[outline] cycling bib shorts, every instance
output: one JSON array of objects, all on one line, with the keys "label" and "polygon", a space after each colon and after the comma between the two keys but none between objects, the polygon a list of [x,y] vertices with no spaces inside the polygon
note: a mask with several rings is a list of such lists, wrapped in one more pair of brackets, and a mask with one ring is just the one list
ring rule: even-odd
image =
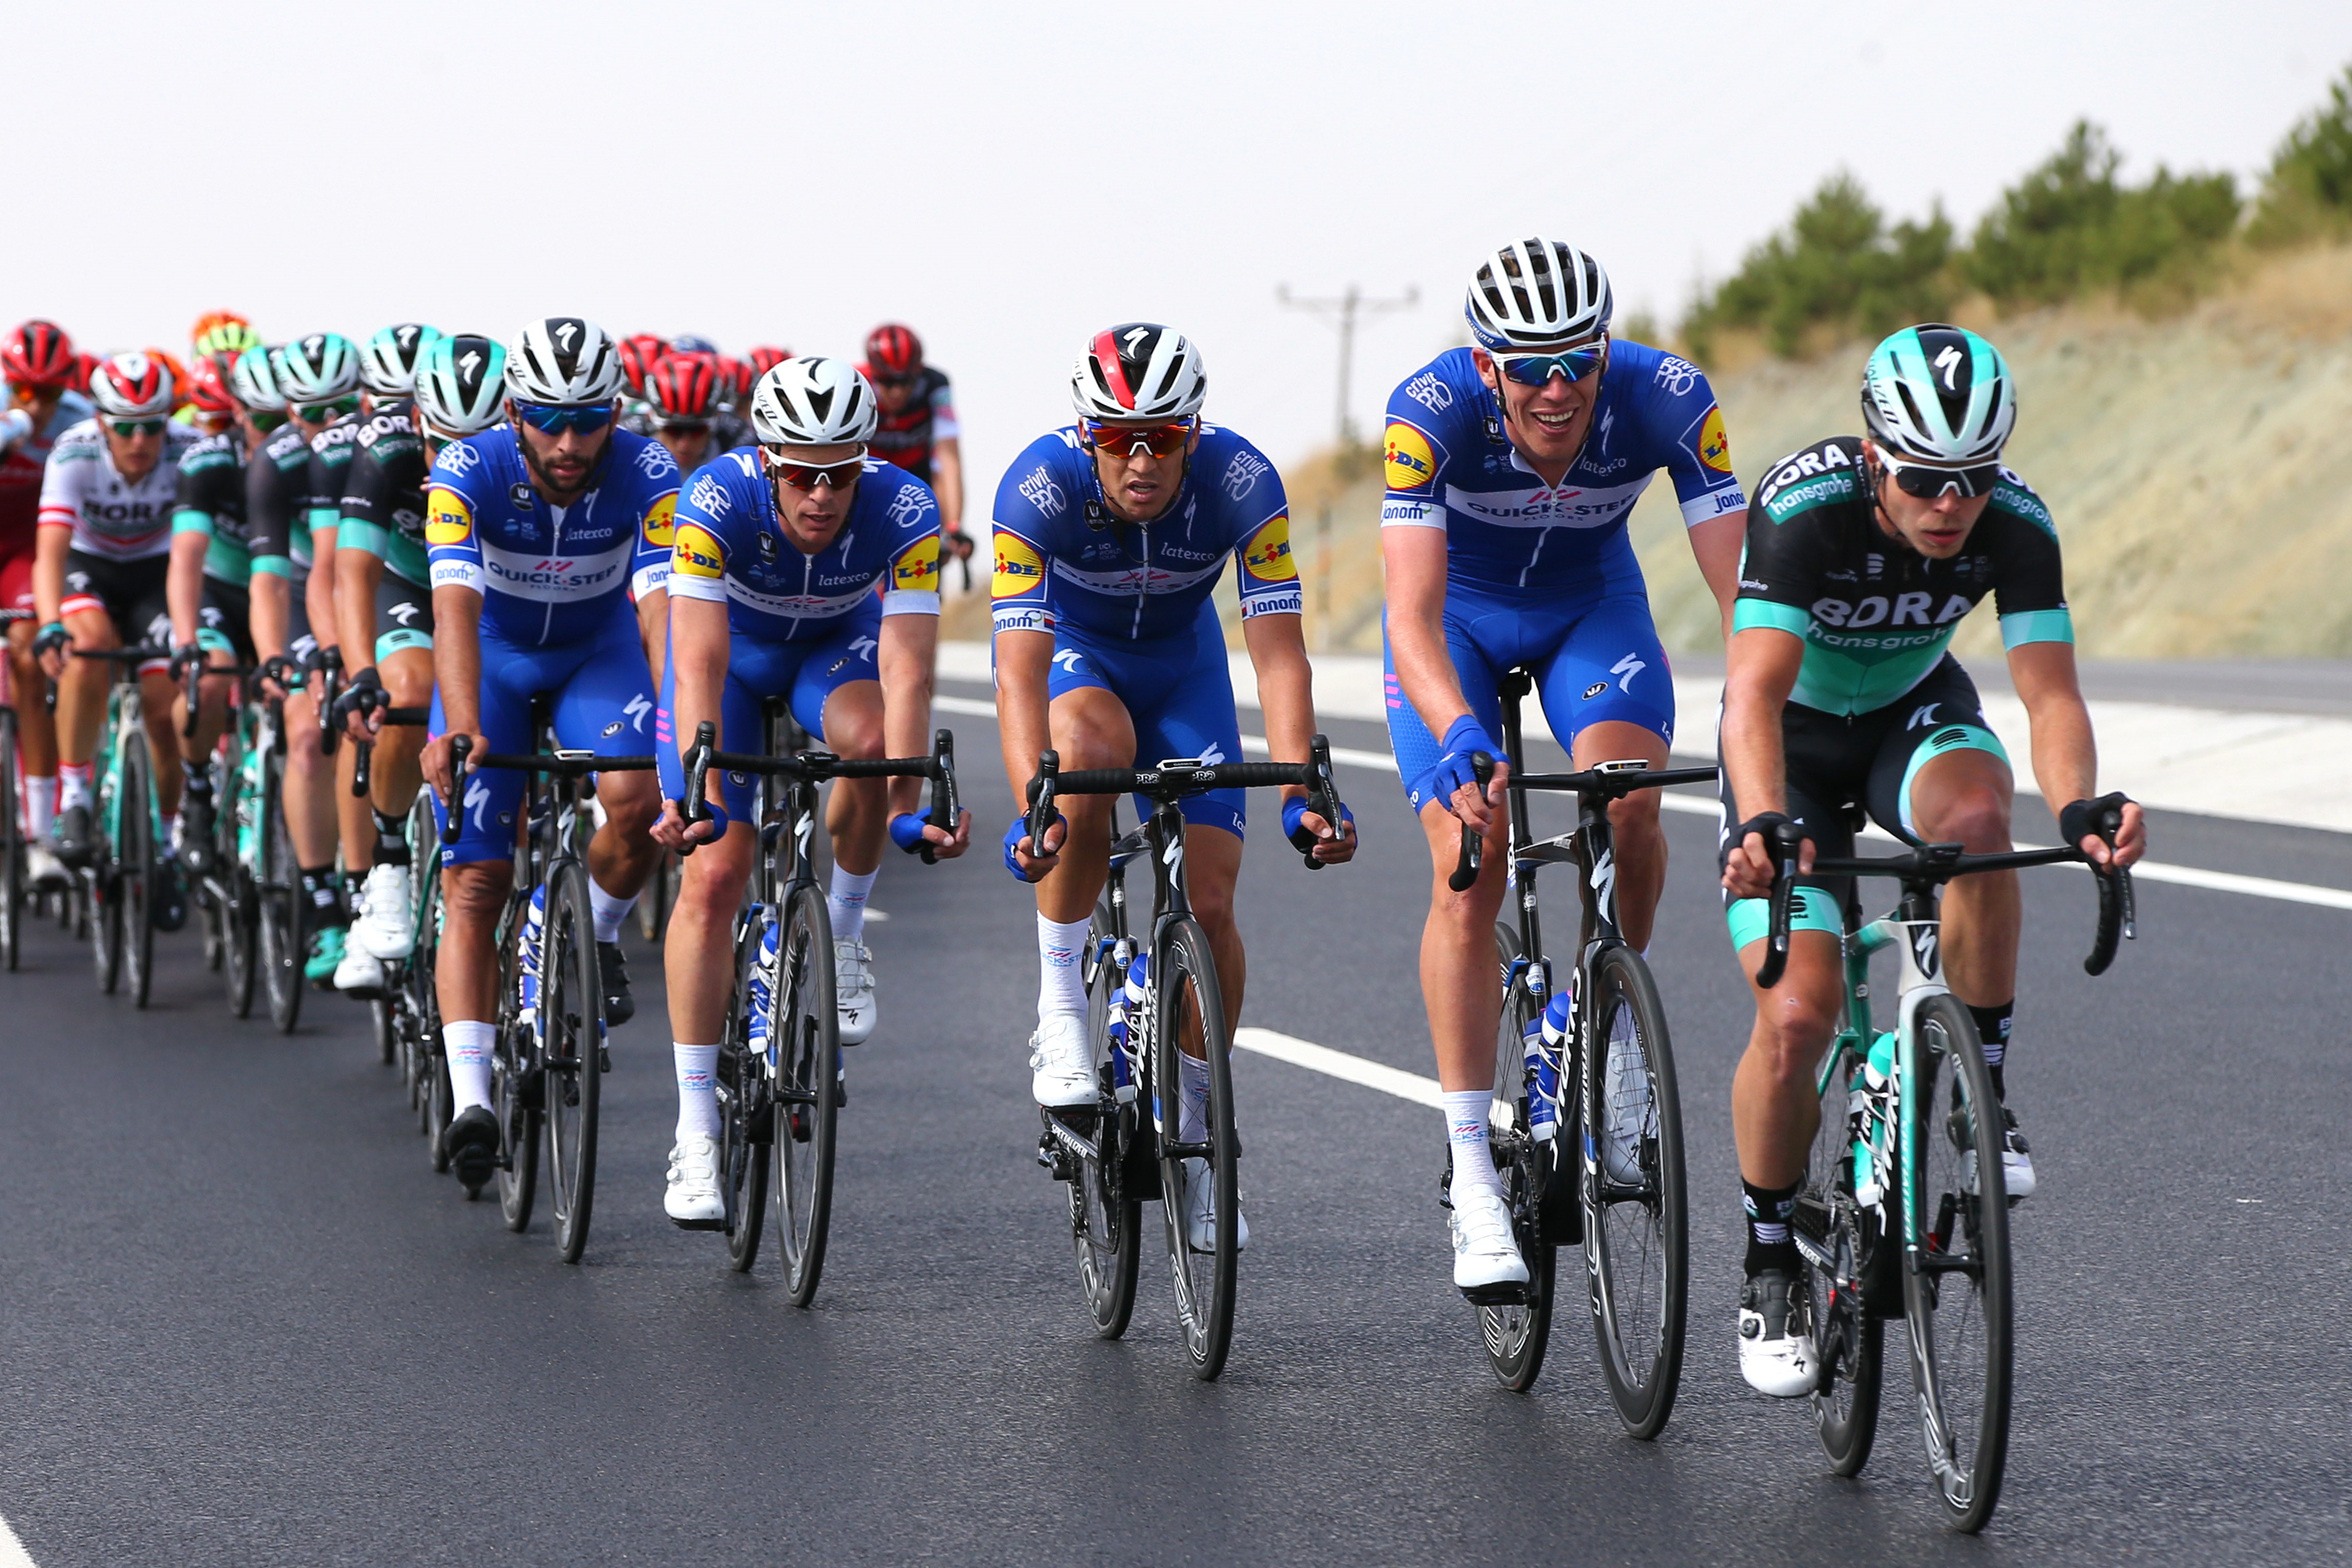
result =
[{"label": "cycling bib shorts", "polygon": [[373,658],[379,664],[391,654],[408,649],[432,650],[434,624],[430,591],[385,570],[379,578],[374,599],[374,641]]},{"label": "cycling bib shorts", "polygon": [[[65,577],[66,592],[60,603],[61,616],[69,617],[95,610],[106,615],[125,645],[147,642],[168,647],[173,638],[166,586],[169,557],[154,555],[127,559],[110,558],[74,550],[68,552]],[[141,673],[168,668],[168,659],[159,658],[142,665]]]},{"label": "cycling bib shorts", "polygon": [[[1221,623],[1213,601],[1202,600],[1191,631],[1147,641],[1094,636],[1066,616],[1056,624],[1048,691],[1049,701],[1081,688],[1100,688],[1118,698],[1129,712],[1136,738],[1135,765],[1147,767],[1160,761],[1195,758],[1213,763],[1243,761],[1236,706]],[[1185,822],[1244,836],[1245,828],[1245,792],[1235,788],[1189,797],[1179,804]],[[1138,795],[1134,806],[1139,816],[1149,816],[1152,803]]]}]

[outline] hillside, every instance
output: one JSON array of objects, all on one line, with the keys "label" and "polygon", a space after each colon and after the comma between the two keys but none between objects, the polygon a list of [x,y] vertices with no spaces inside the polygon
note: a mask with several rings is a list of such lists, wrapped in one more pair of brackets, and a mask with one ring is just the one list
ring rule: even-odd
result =
[{"label": "hillside", "polygon": [[[2254,262],[2230,286],[2184,313],[2156,321],[2112,308],[2075,306],[1994,319],[1981,304],[1959,309],[1962,322],[1995,336],[2021,383],[2021,424],[2008,459],[2052,506],[2066,548],[2070,595],[2085,656],[2105,658],[2352,657],[2352,248],[2332,247]],[[1308,597],[1310,647],[1375,654],[1380,647],[1376,477],[1352,474],[1326,453],[1285,471],[1294,500],[1294,540],[1302,570],[1318,588]],[[1738,471],[1751,487],[1772,458],[1826,434],[1855,430],[1858,375],[1867,345],[1855,342],[1805,362],[1778,361],[1727,335],[1710,370],[1725,411]],[[1714,613],[1686,548],[1663,476],[1638,508],[1631,523],[1670,649],[1717,647]],[[1975,616],[1960,634],[1962,651],[1999,646],[1990,616]]]}]

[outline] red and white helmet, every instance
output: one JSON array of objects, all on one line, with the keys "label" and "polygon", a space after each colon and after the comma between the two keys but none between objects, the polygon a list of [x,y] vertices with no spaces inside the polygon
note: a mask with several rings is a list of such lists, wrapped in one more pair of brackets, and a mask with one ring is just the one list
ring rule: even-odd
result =
[{"label": "red and white helmet", "polygon": [[1200,351],[1174,330],[1156,323],[1129,321],[1098,332],[1076,362],[1072,383],[1074,405],[1081,417],[1116,422],[1170,421],[1196,416],[1205,400],[1205,369]]},{"label": "red and white helmet", "polygon": [[645,397],[651,404],[657,425],[684,421],[705,422],[713,417],[719,400],[718,368],[710,356],[691,353],[671,355],[656,365],[645,378]]},{"label": "red and white helmet", "polygon": [[887,323],[873,330],[865,343],[867,373],[877,378],[893,381],[909,380],[920,372],[924,363],[922,344],[912,330],[900,323]]},{"label": "red and white helmet", "polygon": [[123,419],[169,416],[178,399],[170,368],[152,356],[139,351],[110,355],[100,362],[91,374],[90,394],[100,411],[108,416]]},{"label": "red and white helmet", "polygon": [[0,372],[10,384],[37,390],[72,387],[80,380],[80,365],[69,336],[54,322],[35,319],[17,325],[0,344]]}]

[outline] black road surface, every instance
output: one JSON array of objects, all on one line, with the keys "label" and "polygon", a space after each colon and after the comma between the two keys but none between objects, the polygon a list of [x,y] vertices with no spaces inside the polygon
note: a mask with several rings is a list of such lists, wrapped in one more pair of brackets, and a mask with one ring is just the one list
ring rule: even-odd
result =
[{"label": "black road surface", "polygon": [[[1498,1389],[1448,1279],[1438,1112],[1244,1052],[1237,1056],[1250,1224],[1234,1355],[1220,1384],[1186,1377],[1163,1278],[1148,1259],[1134,1328],[1123,1343],[1093,1340],[1080,1313],[1059,1189],[1037,1167],[1024,1051],[1035,984],[1031,907],[994,853],[1009,809],[988,721],[957,715],[980,847],[934,870],[894,857],[877,890],[880,1032],[852,1053],[831,1258],[813,1310],[784,1301],[771,1245],[751,1278],[729,1274],[718,1238],[673,1230],[659,1205],[675,1100],[656,961],[637,949],[638,1021],[616,1034],[593,1237],[578,1268],[432,1173],[392,1072],[374,1064],[360,1007],[316,996],[296,1037],[230,1020],[192,936],[163,939],[152,1012],[96,995],[83,947],[39,929],[0,1000],[0,1509],[38,1564],[503,1563],[2293,1563],[2344,1560],[2352,1477],[2347,1052],[2352,914],[2146,883],[2139,939],[2103,982],[2082,975],[2093,898],[2079,872],[2030,873],[2025,973],[2011,1078],[2043,1187],[2018,1214],[2018,1405],[2005,1499],[1983,1538],[1956,1539],[1939,1525],[1895,1357],[1877,1455],[1858,1482],[1827,1478],[1804,1405],[1753,1395],[1736,1372],[1737,1202],[1727,1086],[1748,1022],[1712,891],[1711,823],[1669,814],[1675,863],[1654,953],[1682,1070],[1695,1222],[1690,1355],[1674,1422],[1654,1445],[1623,1436],[1572,1311],[1531,1395]],[[1252,971],[1247,1021],[1428,1074],[1414,963],[1427,868],[1392,777],[1343,769],[1367,845],[1355,867],[1304,875],[1258,799],[1242,899]],[[2352,852],[2335,836],[2168,817],[2155,824],[2161,859],[2352,886]],[[1373,726],[1336,724],[1339,744],[1381,749]]]}]

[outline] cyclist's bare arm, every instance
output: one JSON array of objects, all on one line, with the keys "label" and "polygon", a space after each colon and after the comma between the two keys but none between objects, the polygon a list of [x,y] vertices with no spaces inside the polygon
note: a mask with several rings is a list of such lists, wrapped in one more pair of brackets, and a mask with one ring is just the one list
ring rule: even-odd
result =
[{"label": "cyclist's bare arm", "polygon": [[[1445,601],[1447,536],[1442,529],[1392,526],[1381,531],[1386,577],[1389,643],[1402,695],[1433,736],[1444,737],[1455,721],[1471,712],[1445,645],[1443,618]],[[1498,757],[1495,775],[1483,799],[1467,784],[1449,805],[1466,825],[1484,833],[1503,799],[1507,763]]]},{"label": "cyclist's bare arm", "polygon": [[[1302,616],[1271,612],[1252,616],[1243,623],[1244,639],[1255,668],[1271,761],[1302,763],[1307,760],[1316,729],[1311,665],[1304,647]],[[1318,847],[1318,858],[1340,862],[1352,857],[1354,835],[1351,826],[1333,845]],[[1303,820],[1304,826],[1318,835],[1330,825],[1311,810]],[[1289,784],[1281,791],[1284,799],[1304,796],[1304,787]]]},{"label": "cyclist's bare arm", "polygon": [[[1795,634],[1774,627],[1752,626],[1736,633],[1729,645],[1720,760],[1732,786],[1732,797],[1745,820],[1765,812],[1787,811],[1785,757],[1782,741],[1782,715],[1804,658],[1805,641]],[[1761,835],[1750,833],[1728,856],[1723,885],[1740,897],[1761,897],[1769,893],[1774,868]],[[1815,850],[1809,840],[1801,854],[1801,866],[1809,868]]]},{"label": "cyclist's bare arm", "polygon": [[210,546],[210,536],[197,531],[180,531],[172,537],[166,581],[166,596],[174,647],[195,643],[200,626],[205,561]]},{"label": "cyclist's bare arm", "polygon": [[339,640],[347,651],[345,664],[353,670],[374,666],[374,623],[376,593],[383,574],[383,561],[371,550],[338,547],[331,555],[336,580],[334,599],[340,621]]},{"label": "cyclist's bare arm", "polygon": [[951,536],[961,536],[964,504],[963,475],[959,437],[946,437],[934,441],[932,460],[933,491],[940,508],[943,532]]},{"label": "cyclist's bare arm", "polygon": [[1727,644],[1738,590],[1738,564],[1745,542],[1748,510],[1744,509],[1706,520],[1686,530],[1692,552],[1704,579],[1718,605],[1725,637]]},{"label": "cyclist's bare arm", "polygon": [[[730,636],[727,604],[684,597],[664,613],[673,658],[672,733],[679,737],[681,747],[691,746],[702,722],[713,724],[719,750],[727,750],[730,738],[723,733],[720,699],[726,679]],[[689,826],[667,801],[653,832],[656,840],[671,849],[705,842],[717,836],[717,823],[708,818]],[[706,800],[720,801],[720,777],[714,772],[706,781]]]},{"label": "cyclist's bare arm", "polygon": [[[933,687],[940,619],[938,615],[913,612],[884,616],[878,640],[877,661],[883,691],[886,756],[910,757],[928,753],[932,744]],[[949,830],[927,824],[923,833],[937,857],[954,858],[970,843],[969,810]],[[890,816],[925,811],[923,779],[910,777],[887,780]]]},{"label": "cyclist's bare arm", "polygon": [[475,588],[446,584],[432,588],[435,621],[434,647],[436,687],[443,709],[446,730],[428,744],[424,754],[424,771],[428,781],[446,802],[453,781],[449,741],[456,734],[466,733],[478,752],[485,747],[480,732],[480,664],[479,619],[483,595]]},{"label": "cyclist's bare arm", "polygon": [[[306,612],[315,637],[321,647],[341,645],[341,629],[337,616],[336,572],[339,527],[310,530],[314,566],[305,582]],[[347,659],[348,668],[358,668]],[[362,659],[362,664],[373,660]]]},{"label": "cyclist's bare arm", "polygon": [[[2073,643],[2053,641],[2021,644],[2008,654],[2012,681],[2029,717],[2033,772],[2043,796],[2053,814],[2069,803],[2096,795],[2096,750],[2092,723],[2079,687]],[[2144,815],[2137,803],[2126,804],[2115,850],[2115,858],[2126,867],[2138,860],[2145,849]],[[2108,852],[2105,842],[2087,836],[2080,845],[2096,862],[2105,863]]]},{"label": "cyclist's bare arm", "polygon": [[667,655],[670,608],[668,595],[666,587],[655,587],[639,597],[636,609],[651,676],[652,689],[657,693],[663,685]]},{"label": "cyclist's bare arm", "polygon": [[37,530],[36,556],[33,576],[37,626],[45,626],[61,620],[68,556],[71,546],[72,529],[47,523]]},{"label": "cyclist's bare arm", "polygon": [[[1026,786],[1036,772],[1038,753],[1051,745],[1048,703],[1048,678],[1055,642],[1051,632],[1025,629],[995,632],[996,699],[1003,756],[1016,810],[1027,810]],[[1066,829],[1059,821],[1047,828],[1047,844],[1034,847],[1058,849]],[[1055,854],[1029,856],[1031,865],[1049,867],[1055,862]]]}]

